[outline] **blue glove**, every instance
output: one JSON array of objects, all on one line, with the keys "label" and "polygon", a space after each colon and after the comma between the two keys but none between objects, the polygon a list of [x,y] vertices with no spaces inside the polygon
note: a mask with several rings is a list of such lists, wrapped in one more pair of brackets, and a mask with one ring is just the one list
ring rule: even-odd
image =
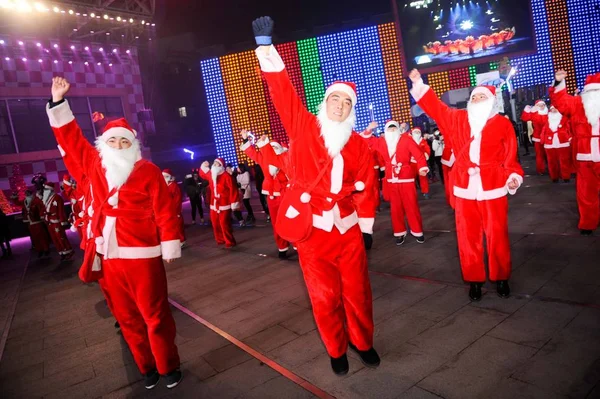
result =
[{"label": "blue glove", "polygon": [[274,21],[270,17],[266,16],[255,19],[252,24],[254,34],[257,45],[261,46],[264,45],[272,45],[272,34],[274,25]]}]

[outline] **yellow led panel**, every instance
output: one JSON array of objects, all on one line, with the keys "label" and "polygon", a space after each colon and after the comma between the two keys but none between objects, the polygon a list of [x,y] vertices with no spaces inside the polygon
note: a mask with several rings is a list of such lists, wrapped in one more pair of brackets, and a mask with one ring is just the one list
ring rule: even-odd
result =
[{"label": "yellow led panel", "polygon": [[450,86],[449,75],[447,71],[443,71],[441,72],[433,73],[429,73],[427,76],[428,84],[434,91],[439,98],[441,95],[450,90]]},{"label": "yellow led panel", "polygon": [[568,22],[567,0],[547,0],[546,5],[550,42],[553,62],[555,70],[562,69],[567,71],[568,75],[566,81],[568,90],[572,92],[576,89],[576,78],[570,30]]}]

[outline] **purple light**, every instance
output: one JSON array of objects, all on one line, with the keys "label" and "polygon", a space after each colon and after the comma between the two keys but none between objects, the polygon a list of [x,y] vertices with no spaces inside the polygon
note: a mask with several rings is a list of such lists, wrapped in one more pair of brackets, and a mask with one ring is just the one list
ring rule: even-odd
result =
[{"label": "purple light", "polygon": [[23,41],[19,41],[18,44],[22,46],[23,44],[24,46],[24,42]]},{"label": "purple light", "polygon": [[84,61],[84,65],[86,65],[86,66],[90,64],[86,61],[85,63]]},{"label": "purple light", "polygon": [[76,48],[74,47],[76,46],[72,45],[69,47],[73,50]]},{"label": "purple light", "polygon": [[113,53],[117,53],[118,50],[116,48],[112,50]]},{"label": "purple light", "polygon": [[58,63],[58,60],[55,60],[53,61],[55,65],[56,64]]},{"label": "purple light", "polygon": [[72,61],[67,62],[70,64],[71,64],[74,62]]},{"label": "purple light", "polygon": [[24,56],[22,59],[23,62],[26,62],[27,60]]},{"label": "purple light", "polygon": [[5,60],[8,61],[11,59],[9,57],[5,57]]},{"label": "purple light", "polygon": [[37,42],[39,43],[36,43],[37,48],[38,47],[41,47],[41,43]]},{"label": "purple light", "polygon": [[38,62],[41,63],[44,61],[42,59],[38,59]]},{"label": "purple light", "polygon": [[130,50],[126,50],[126,53],[129,54],[130,54]]},{"label": "purple light", "polygon": [[89,51],[89,47],[87,46],[86,45],[84,49],[87,51]]},{"label": "purple light", "polygon": [[114,65],[111,63],[108,65],[111,67]]},{"label": "purple light", "polygon": [[56,49],[59,47],[58,44],[54,44],[53,47]]},{"label": "purple light", "polygon": [[1,45],[5,44],[4,40],[0,40],[0,45]]},{"label": "purple light", "polygon": [[97,65],[100,66],[101,64],[101,62],[98,62]]},{"label": "purple light", "polygon": [[103,52],[103,48],[101,46],[99,49],[100,52]]}]

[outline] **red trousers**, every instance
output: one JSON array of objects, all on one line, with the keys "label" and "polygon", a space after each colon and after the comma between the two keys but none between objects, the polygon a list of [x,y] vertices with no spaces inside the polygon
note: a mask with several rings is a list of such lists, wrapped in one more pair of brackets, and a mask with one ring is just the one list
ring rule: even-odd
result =
[{"label": "red trousers", "polygon": [[549,175],[552,180],[557,180],[561,177],[564,180],[570,179],[572,170],[571,159],[571,151],[570,147],[564,147],[562,148],[545,148],[547,158]]},{"label": "red trousers", "polygon": [[416,188],[414,183],[388,183],[388,189],[390,200],[390,208],[393,232],[395,237],[407,236],[405,217],[406,218],[412,235],[418,237],[423,235],[422,219],[417,199]]},{"label": "red trousers", "polygon": [[508,280],[511,273],[510,243],[508,232],[508,198],[505,196],[497,199],[484,201],[468,200],[456,197],[455,202],[455,215],[460,263],[464,280],[468,282],[486,282],[484,259],[483,236],[485,232],[488,256],[489,279],[493,281]]},{"label": "red trousers", "polygon": [[158,257],[149,259],[106,259],[102,261],[104,289],[108,294],[107,301],[115,318],[119,322],[122,333],[131,351],[140,372],[144,374],[156,369],[160,374],[164,375],[178,368],[180,363],[177,347],[175,343],[176,329],[174,320],[169,306],[166,275],[162,259]]},{"label": "red trousers", "polygon": [[453,210],[455,207],[455,197],[453,193],[453,180],[451,176],[452,167],[447,166],[442,164],[442,168],[444,177],[444,182],[445,194],[447,202]]},{"label": "red trousers", "polygon": [[429,181],[427,175],[422,177],[419,173],[419,169],[416,163],[411,163],[411,166],[413,170],[414,176],[415,174],[415,179],[419,179],[420,189],[421,193],[424,194],[428,194],[429,192]]},{"label": "red trousers", "polygon": [[360,228],[356,225],[342,235],[334,225],[332,232],[328,232],[315,228],[307,240],[297,244],[300,263],[312,305],[314,317],[323,342],[329,355],[336,358],[346,353],[349,339],[359,350],[369,350],[373,345],[373,324],[372,295],[368,271],[366,253]]},{"label": "red trousers", "polygon": [[70,254],[73,250],[69,241],[67,237],[63,226],[59,223],[48,223],[48,230],[52,241],[55,247],[60,255],[65,255]]},{"label": "red trousers", "polygon": [[114,314],[113,307],[111,300],[110,295],[106,286],[105,280],[106,279],[102,278],[98,280],[98,281],[100,288],[104,296],[107,303],[107,305],[112,314]]},{"label": "red trousers", "polygon": [[580,217],[578,228],[581,230],[594,230],[598,227],[600,220],[600,202],[599,198],[600,192],[600,162],[582,161],[578,161],[576,189],[577,201]]},{"label": "red trousers", "polygon": [[541,174],[545,173],[546,167],[546,152],[544,147],[542,143],[540,142],[534,142],[534,146],[536,157],[536,173]]},{"label": "red trousers", "polygon": [[216,242],[219,245],[225,244],[228,248],[236,245],[235,239],[233,235],[233,231],[231,223],[231,210],[227,210],[218,212],[211,210],[210,213],[211,221]]},{"label": "red trousers", "polygon": [[49,251],[49,240],[43,223],[38,223],[31,225],[30,223],[29,228],[31,239],[34,249],[38,252],[45,252]]},{"label": "red trousers", "polygon": [[269,212],[271,217],[271,221],[273,232],[274,237],[277,247],[280,252],[284,252],[288,250],[289,246],[289,242],[280,237],[277,233],[276,228],[277,213],[279,209],[281,201],[281,197],[277,196],[272,197],[268,195],[267,201]]}]

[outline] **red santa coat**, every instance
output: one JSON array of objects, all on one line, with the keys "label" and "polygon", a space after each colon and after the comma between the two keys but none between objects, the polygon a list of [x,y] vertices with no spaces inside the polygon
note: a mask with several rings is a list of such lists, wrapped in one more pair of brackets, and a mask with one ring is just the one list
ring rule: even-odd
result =
[{"label": "red santa coat", "polygon": [[[288,183],[288,179],[284,172],[277,166],[269,163],[264,154],[265,150],[257,151],[254,146],[252,146],[250,140],[240,147],[246,154],[251,159],[258,164],[264,172],[264,179],[261,193],[269,197],[279,197],[284,193]],[[256,143],[257,147],[264,148],[269,143],[268,139],[267,141],[260,141]],[[271,173],[271,166],[279,169],[274,177]]]},{"label": "red santa coat", "polygon": [[210,169],[206,167],[201,167],[199,173],[202,178],[208,181],[211,195],[211,200],[210,209],[218,213],[222,211],[231,210],[238,210],[240,207],[240,193],[231,175],[226,172],[221,173],[217,178],[216,185],[211,175]]},{"label": "red santa coat", "polygon": [[542,138],[546,135],[548,115],[546,114],[543,115],[531,108],[530,109],[526,108],[521,115],[521,119],[525,122],[532,121],[534,132],[533,130],[532,141],[535,142],[543,142]]},{"label": "red santa coat", "polygon": [[182,212],[182,194],[177,182],[169,182],[167,188],[168,186],[168,190],[171,200],[172,198],[172,205],[177,215],[180,215]]},{"label": "red santa coat", "polygon": [[570,147],[571,143],[571,133],[569,121],[568,119],[561,115],[561,119],[557,125],[550,124],[550,120],[548,117],[548,125],[545,131],[543,139],[544,148],[549,149],[565,148]]},{"label": "red santa coat", "polygon": [[157,166],[146,160],[139,160],[125,183],[109,198],[112,188],[108,184],[98,151],[85,138],[75,119],[66,99],[63,103],[52,108],[47,107],[47,111],[52,128],[58,143],[65,155],[73,157],[73,164],[80,165],[82,172],[89,178],[91,195],[96,205],[92,208],[92,233],[96,241],[98,253],[104,255],[104,259],[149,259],[161,256],[165,259],[173,259],[181,257],[181,249],[179,237],[179,221],[172,208],[163,206],[165,198],[169,196],[167,187],[161,171]]},{"label": "red santa coat", "polygon": [[452,143],[456,158],[453,170],[454,195],[459,198],[482,201],[495,199],[503,197],[509,193],[513,194],[517,191],[509,190],[507,184],[510,179],[515,178],[522,184],[524,173],[516,158],[516,140],[514,130],[509,120],[497,114],[489,119],[478,137],[472,138],[467,111],[454,109],[447,106],[437,98],[434,92],[424,83],[414,85],[411,92],[421,108],[433,119]]},{"label": "red santa coat", "polygon": [[[422,139],[417,143],[418,147],[423,154],[424,156],[426,161],[430,159],[431,153],[431,149],[426,140]],[[410,161],[412,162],[410,163],[416,164],[417,162],[416,158],[412,156]]]},{"label": "red santa coat", "polygon": [[68,223],[64,206],[64,200],[59,194],[53,193],[47,200],[45,203],[45,220],[50,224],[60,224],[64,226],[68,224]]},{"label": "red santa coat", "polygon": [[445,138],[444,141],[444,149],[442,155],[441,161],[442,165],[444,165],[451,168],[456,160],[452,146],[450,141],[449,138]]},{"label": "red santa coat", "polygon": [[[290,140],[289,156],[292,167],[288,174],[293,186],[302,189],[308,188],[315,180],[322,168],[328,169],[312,192],[310,201],[313,212],[313,227],[329,232],[336,226],[340,233],[344,233],[359,223],[362,232],[371,234],[378,200],[372,155],[367,144],[357,133],[353,132],[341,152],[329,163],[330,157],[320,133],[320,125],[316,117],[305,108],[294,88],[279,55],[267,55],[257,52],[262,71],[270,90],[271,97]],[[331,199],[342,191],[351,193],[336,202]],[[295,141],[302,141],[302,145],[295,145]]]},{"label": "red santa coat", "polygon": [[22,201],[16,201],[15,204],[22,206],[22,210],[23,222],[28,225],[30,232],[32,243],[36,251],[41,252],[49,250],[49,238],[44,226],[45,216],[45,206],[42,200],[34,195],[29,203],[26,199]]}]

